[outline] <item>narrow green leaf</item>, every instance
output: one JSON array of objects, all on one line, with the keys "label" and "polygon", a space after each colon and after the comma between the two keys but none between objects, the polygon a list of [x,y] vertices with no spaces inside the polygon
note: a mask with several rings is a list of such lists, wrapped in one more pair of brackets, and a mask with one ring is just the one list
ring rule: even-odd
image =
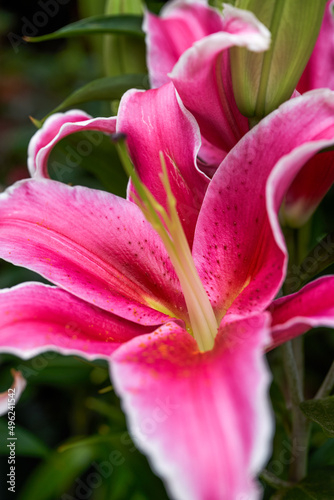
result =
[{"label": "narrow green leaf", "polygon": [[287,490],[279,496],[280,500],[329,500],[334,498],[334,466],[328,466],[321,469],[315,469],[302,481],[292,488]]},{"label": "narrow green leaf", "polygon": [[[122,95],[128,90],[132,88],[141,89],[149,89],[149,84],[147,74],[128,74],[114,77],[106,77],[94,80],[80,88],[71,94],[58,106],[49,113],[41,120],[37,123],[43,124],[46,119],[51,115],[62,110],[88,102],[100,100],[112,100],[121,99]],[[35,119],[34,123],[38,121]]]},{"label": "narrow green leaf", "polygon": [[[305,415],[311,420],[319,424],[323,429],[326,435],[330,437],[334,437],[334,396],[330,396],[322,399],[317,399],[305,401],[300,404],[300,406]],[[334,489],[333,492],[334,495]]]},{"label": "narrow green leaf", "polygon": [[109,16],[101,15],[87,18],[70,24],[50,34],[37,37],[24,37],[24,40],[30,42],[39,42],[51,40],[59,38],[65,38],[85,35],[110,33],[115,34],[131,35],[141,38],[145,37],[141,27],[142,25],[142,16],[134,15],[127,15]]},{"label": "narrow green leaf", "polygon": [[79,439],[75,437],[69,440],[58,448],[58,452],[63,453],[73,449],[91,447],[97,445],[109,443],[114,446],[119,442],[117,440],[119,436],[110,434],[104,435],[99,435],[97,434],[92,436],[86,437],[80,437]]},{"label": "narrow green leaf", "polygon": [[309,463],[309,469],[317,468],[330,465],[334,466],[334,439],[328,439],[325,443],[312,454]]},{"label": "narrow green leaf", "polygon": [[35,127],[39,129],[40,128],[42,127],[43,122],[34,118],[35,117],[29,116],[29,118]]},{"label": "narrow green leaf", "polygon": [[47,500],[55,498],[61,498],[72,484],[76,484],[75,480],[89,467],[95,458],[99,456],[100,450],[94,445],[89,446],[87,445],[81,447],[68,449],[62,453],[56,452],[50,456],[48,460],[35,469],[19,496],[19,500],[33,499],[36,500]]},{"label": "narrow green leaf", "polygon": [[88,408],[106,417],[110,420],[113,425],[120,425],[124,428],[126,427],[124,414],[121,409],[111,405],[107,403],[100,398],[90,397],[86,399],[85,403]]},{"label": "narrow green leaf", "polygon": [[[49,450],[45,444],[38,438],[33,434],[16,423],[15,430],[16,444],[15,451],[16,455],[20,456],[39,457],[45,457],[49,454]],[[8,428],[6,419],[6,415],[0,419],[0,455],[8,456],[8,448],[7,446],[10,441],[7,440],[8,434]]]}]

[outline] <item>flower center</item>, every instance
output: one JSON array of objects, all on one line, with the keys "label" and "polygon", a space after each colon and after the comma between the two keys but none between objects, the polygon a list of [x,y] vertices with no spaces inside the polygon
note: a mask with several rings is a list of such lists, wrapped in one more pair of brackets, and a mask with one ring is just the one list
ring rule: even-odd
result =
[{"label": "flower center", "polygon": [[172,192],[168,176],[164,155],[160,152],[162,171],[159,175],[166,193],[167,205],[167,210],[158,202],[147,188],[140,180],[129,158],[124,141],[118,141],[117,145],[124,168],[131,178],[136,190],[135,201],[147,219],[160,236],[169,255],[179,279],[185,299],[190,321],[190,329],[201,351],[207,351],[212,349],[215,337],[218,331],[218,324],[208,297],[199,276],[194,263],[189,245],[176,209],[176,200]]}]

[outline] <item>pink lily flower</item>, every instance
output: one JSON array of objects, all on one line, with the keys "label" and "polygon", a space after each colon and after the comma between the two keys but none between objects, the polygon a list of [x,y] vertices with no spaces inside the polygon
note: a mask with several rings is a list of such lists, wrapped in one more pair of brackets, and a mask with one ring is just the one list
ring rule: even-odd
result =
[{"label": "pink lily flower", "polygon": [[[185,106],[195,117],[199,124],[202,136],[202,144],[198,161],[202,170],[212,176],[226,155],[249,130],[248,120],[239,111],[235,102],[230,72],[229,53],[228,49],[234,45],[245,46],[248,50],[263,51],[269,47],[270,35],[264,26],[249,12],[226,5],[222,15],[216,10],[208,6],[206,1],[200,0],[193,2],[185,0],[176,0],[169,3],[162,9],[160,17],[147,12],[145,17],[144,28],[147,34],[148,66],[152,85],[156,87],[171,80],[174,84]],[[297,227],[303,225],[313,213],[334,181],[333,152],[318,155],[307,162],[287,192],[282,215],[288,223]],[[309,63],[302,77],[298,90],[303,92],[320,87],[333,88],[334,23],[331,11],[333,0],[329,0],[320,35]],[[296,90],[292,97],[300,95]]]},{"label": "pink lily flower", "polygon": [[[56,287],[29,282],[0,293],[0,349],[26,358],[51,348],[63,354],[78,354],[89,359],[104,358],[110,362],[113,383],[122,400],[136,444],[150,457],[153,469],[163,478],[172,497],[183,500],[247,500],[260,498],[260,489],[255,478],[268,459],[273,428],[268,395],[269,374],[263,352],[317,325],[333,325],[333,276],[316,281],[293,296],[274,301],[285,275],[287,253],[277,217],[278,210],[288,186],[310,156],[334,143],[334,94],[314,92],[286,103],[245,136],[224,160],[210,183],[195,165],[201,138],[197,123],[180,101],[171,83],[156,90],[144,92],[130,91],[122,98],[118,118],[92,118],[78,111],[52,117],[36,135],[30,148],[30,169],[35,178],[17,183],[0,196],[0,256],[12,263],[30,268],[54,283]],[[47,179],[47,158],[54,144],[68,133],[86,129],[125,132],[130,154],[143,184],[129,187],[127,201],[108,193],[81,187],[72,187]],[[144,217],[134,198],[154,227]]]}]

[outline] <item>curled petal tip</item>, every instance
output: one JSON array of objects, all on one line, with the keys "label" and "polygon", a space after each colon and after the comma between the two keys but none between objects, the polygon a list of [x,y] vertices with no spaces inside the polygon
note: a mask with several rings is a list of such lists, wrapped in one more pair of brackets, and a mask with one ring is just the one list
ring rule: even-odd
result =
[{"label": "curled petal tip", "polygon": [[8,411],[8,406],[12,398],[16,399],[15,400],[15,404],[17,403],[21,395],[25,388],[27,383],[23,376],[22,376],[21,372],[14,369],[12,369],[11,372],[14,380],[12,386],[6,391],[0,394],[0,416],[6,414]]}]

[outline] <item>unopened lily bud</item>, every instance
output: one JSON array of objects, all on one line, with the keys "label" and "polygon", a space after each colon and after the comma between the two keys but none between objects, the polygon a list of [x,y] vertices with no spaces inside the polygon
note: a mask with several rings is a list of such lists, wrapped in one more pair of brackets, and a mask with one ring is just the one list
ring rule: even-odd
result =
[{"label": "unopened lily bud", "polygon": [[[107,76],[115,76],[125,74],[146,73],[146,66],[145,45],[144,38],[142,41],[135,37],[128,35],[105,35],[105,41],[104,52],[105,72]],[[143,14],[142,0],[107,0],[105,12],[108,15],[128,14],[141,15]]]},{"label": "unopened lily bud", "polygon": [[231,48],[231,67],[234,93],[237,104],[241,112],[246,116],[260,119],[268,114],[285,101],[290,98],[301,76],[315,45],[320,29],[327,0],[236,0],[236,7],[252,11],[263,24],[270,30],[272,37],[271,47],[268,51],[261,53],[250,52],[243,48]]}]

